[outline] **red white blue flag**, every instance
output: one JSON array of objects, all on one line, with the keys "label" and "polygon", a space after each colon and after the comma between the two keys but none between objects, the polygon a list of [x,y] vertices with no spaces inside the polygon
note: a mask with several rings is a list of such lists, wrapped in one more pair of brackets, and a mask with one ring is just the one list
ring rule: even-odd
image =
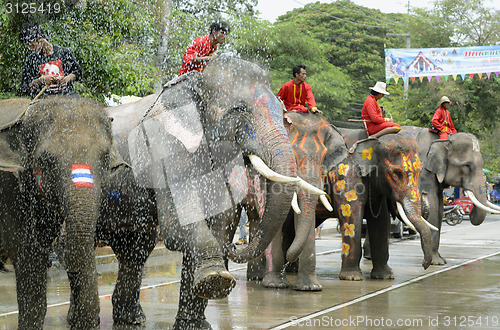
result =
[{"label": "red white blue flag", "polygon": [[77,188],[94,188],[94,181],[93,176],[91,172],[91,167],[90,165],[82,164],[74,164],[71,166],[72,174],[72,180],[74,183],[74,187]]}]

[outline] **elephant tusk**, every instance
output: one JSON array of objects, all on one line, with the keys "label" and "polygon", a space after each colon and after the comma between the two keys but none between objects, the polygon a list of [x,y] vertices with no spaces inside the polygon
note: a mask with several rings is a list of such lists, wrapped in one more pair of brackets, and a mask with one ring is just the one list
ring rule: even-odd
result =
[{"label": "elephant tusk", "polygon": [[467,196],[468,197],[470,198],[474,205],[484,211],[489,213],[500,214],[500,210],[498,210],[488,207],[484,205],[477,199],[472,191],[468,190],[466,190]]},{"label": "elephant tusk", "polygon": [[415,231],[417,231],[416,229],[410,221],[407,216],[405,212],[403,207],[400,202],[396,202],[397,208],[402,219],[407,225],[410,228]]},{"label": "elephant tusk", "polygon": [[298,187],[308,192],[315,194],[322,195],[326,195],[326,192],[323,191],[307,182],[299,177],[296,177],[300,180],[299,181],[295,183]]},{"label": "elephant tusk", "polygon": [[296,214],[301,214],[301,211],[299,207],[297,198],[297,194],[298,193],[294,192],[292,201],[291,205]]},{"label": "elephant tusk", "polygon": [[500,207],[494,204],[489,201],[487,201],[487,205],[493,209],[498,210],[500,211]]},{"label": "elephant tusk", "polygon": [[282,175],[274,171],[267,166],[261,158],[255,155],[248,155],[251,162],[257,171],[262,175],[268,179],[275,182],[284,183],[296,183],[301,179],[297,177],[295,178],[291,177]]},{"label": "elephant tusk", "polygon": [[325,195],[320,195],[320,200],[325,207],[329,212],[332,212],[333,211],[333,207],[331,205],[328,201],[328,200]]},{"label": "elephant tusk", "polygon": [[431,224],[423,217],[421,217],[423,222],[432,230],[435,231],[439,231],[439,229]]}]

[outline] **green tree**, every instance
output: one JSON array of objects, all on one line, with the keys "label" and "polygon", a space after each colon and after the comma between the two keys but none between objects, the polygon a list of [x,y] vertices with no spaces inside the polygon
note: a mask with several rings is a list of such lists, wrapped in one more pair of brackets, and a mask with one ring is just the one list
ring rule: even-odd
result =
[{"label": "green tree", "polygon": [[352,83],[349,77],[341,70],[328,62],[327,56],[330,51],[330,46],[311,36],[303,33],[291,23],[281,23],[272,25],[265,21],[260,21],[250,17],[246,17],[235,23],[235,29],[231,38],[234,51],[243,56],[259,61],[269,68],[273,91],[276,93],[283,84],[292,78],[292,68],[297,64],[302,63],[307,66],[308,82],[312,87],[318,107],[323,111],[328,118],[334,119],[352,96]]}]

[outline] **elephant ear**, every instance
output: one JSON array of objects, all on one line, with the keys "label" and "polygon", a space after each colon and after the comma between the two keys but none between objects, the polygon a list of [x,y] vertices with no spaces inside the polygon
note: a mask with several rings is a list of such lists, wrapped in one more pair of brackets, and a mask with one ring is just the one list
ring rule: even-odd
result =
[{"label": "elephant ear", "polygon": [[372,171],[376,170],[378,162],[378,157],[376,150],[379,149],[380,143],[379,139],[372,138],[368,138],[357,142],[354,150],[352,153],[352,157],[354,161],[355,166],[359,172],[362,177],[368,176]]},{"label": "elephant ear", "polygon": [[144,187],[158,189],[168,189],[173,203],[172,210],[182,225],[204,220],[227,210],[247,196],[248,190],[248,182],[242,153],[234,140],[212,139],[205,135],[203,109],[198,92],[194,89],[198,75],[191,75],[176,84],[166,88],[145,117],[128,135],[128,144],[133,173],[137,184]]},{"label": "elephant ear", "polygon": [[110,153],[110,164],[111,176],[113,176],[117,174],[127,167],[129,168],[133,167],[131,165],[124,161],[118,150],[117,145],[118,145],[115,137],[113,137],[112,142]]},{"label": "elephant ear", "polygon": [[424,167],[429,171],[435,174],[437,179],[439,183],[443,183],[448,165],[448,152],[450,141],[448,140],[437,140],[432,142],[428,152],[426,161]]},{"label": "elephant ear", "polygon": [[24,170],[24,167],[22,165],[20,145],[16,135],[17,130],[13,129],[7,129],[0,132],[0,171],[3,171],[16,173]]},{"label": "elephant ear", "polygon": [[338,166],[341,162],[345,160],[348,154],[347,147],[343,138],[340,132],[333,125],[329,125],[329,133],[324,143],[325,146],[328,150],[323,161],[323,168],[325,171],[324,175],[334,167]]}]

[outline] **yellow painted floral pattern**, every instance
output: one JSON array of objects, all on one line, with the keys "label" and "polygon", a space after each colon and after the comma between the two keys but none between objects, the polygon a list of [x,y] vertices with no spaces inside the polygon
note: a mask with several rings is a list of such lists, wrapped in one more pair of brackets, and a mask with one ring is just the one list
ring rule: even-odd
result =
[{"label": "yellow painted floral pattern", "polygon": [[355,229],[355,224],[351,224],[345,223],[344,226],[345,230],[344,234],[345,236],[349,236],[354,237],[355,233],[354,231]]},{"label": "yellow painted floral pattern", "polygon": [[349,169],[349,165],[347,164],[340,164],[339,167],[339,175],[345,175],[343,176],[347,175]]},{"label": "yellow painted floral pattern", "polygon": [[341,180],[336,183],[336,188],[338,192],[339,190],[339,192],[345,189],[346,188],[346,184],[345,180]]},{"label": "yellow painted floral pattern", "polygon": [[341,205],[341,207],[342,215],[347,217],[351,216],[351,208],[349,204],[345,204]]},{"label": "yellow painted floral pattern", "polygon": [[345,196],[348,202],[357,200],[358,198],[356,194],[355,190],[351,190],[351,191],[345,193]]},{"label": "yellow painted floral pattern", "polygon": [[343,243],[342,253],[347,256],[349,255],[350,247],[350,245],[345,243]]},{"label": "yellow painted floral pattern", "polygon": [[374,151],[373,147],[368,149],[363,149],[362,158],[364,160],[369,159],[367,160],[371,160],[372,159],[372,155]]}]

